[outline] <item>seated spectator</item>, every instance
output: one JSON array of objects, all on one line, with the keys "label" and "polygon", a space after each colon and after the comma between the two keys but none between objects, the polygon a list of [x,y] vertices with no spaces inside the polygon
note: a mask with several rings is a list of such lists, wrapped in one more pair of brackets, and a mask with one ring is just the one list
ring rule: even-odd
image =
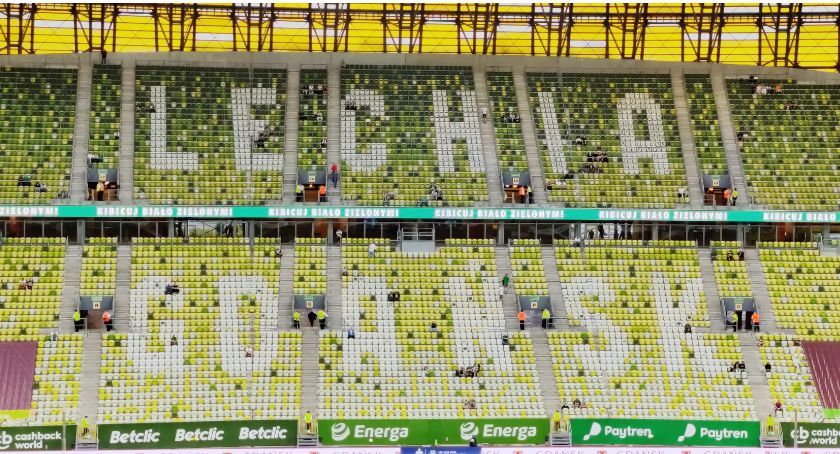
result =
[{"label": "seated spectator", "polygon": [[768,374],[771,372],[771,368],[772,368],[771,364],[768,362],[766,362],[764,368],[765,366],[765,373]]},{"label": "seated spectator", "polygon": [[279,246],[278,245],[275,249],[275,257],[278,258],[282,258],[283,254],[282,248]]},{"label": "seated spectator", "polygon": [[464,407],[466,409],[472,410],[476,409],[476,402],[474,399],[470,399],[465,402]]},{"label": "seated spectator", "polygon": [[737,140],[741,142],[745,141],[745,140],[749,139],[750,135],[750,133],[746,131],[741,131],[737,133]]},{"label": "seated spectator", "polygon": [[738,260],[740,261],[744,261],[745,259],[745,253],[743,249],[739,249],[738,254]]},{"label": "seated spectator", "polygon": [[348,330],[347,337],[349,339],[355,339],[355,332],[352,327]]},{"label": "seated spectator", "polygon": [[178,341],[177,337],[173,335],[170,340],[170,346],[176,346],[178,345]]},{"label": "seated spectator", "polygon": [[180,291],[178,284],[171,283],[166,285],[165,290],[165,295],[178,294]]},{"label": "seated spectator", "polygon": [[577,409],[585,408],[584,407],[584,406],[580,399],[576,398],[575,398],[573,402],[573,407]]},{"label": "seated spectator", "polygon": [[692,333],[692,328],[690,324],[688,323],[687,322],[684,326],[684,333]]},{"label": "seated spectator", "polygon": [[435,333],[437,332],[437,324],[434,322],[433,321],[430,325],[430,332]]},{"label": "seated spectator", "polygon": [[349,274],[347,268],[342,268],[341,272],[341,276],[344,277],[348,276]]},{"label": "seated spectator", "polygon": [[387,301],[390,302],[394,302],[395,300],[394,296],[394,292],[392,291],[393,292],[389,292],[387,296]]},{"label": "seated spectator", "polygon": [[782,92],[782,86],[780,83],[776,83],[773,90],[775,94],[781,94]]},{"label": "seated spectator", "polygon": [[394,291],[394,300],[395,302],[399,302],[401,298],[400,292],[398,291]]},{"label": "seated spectator", "polygon": [[253,350],[251,346],[247,346],[245,349],[245,356],[246,358],[250,358],[253,357]]},{"label": "seated spectator", "polygon": [[727,251],[727,261],[733,261],[733,254],[731,250],[729,251]]}]

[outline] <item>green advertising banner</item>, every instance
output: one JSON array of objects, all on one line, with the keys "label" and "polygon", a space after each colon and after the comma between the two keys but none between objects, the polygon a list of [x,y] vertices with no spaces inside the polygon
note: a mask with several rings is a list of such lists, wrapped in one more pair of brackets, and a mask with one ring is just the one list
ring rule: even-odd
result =
[{"label": "green advertising banner", "polygon": [[374,445],[463,445],[474,436],[479,443],[493,445],[519,445],[544,444],[549,434],[549,420],[544,418],[516,419],[442,419],[438,420],[406,419],[388,419],[320,420],[318,424],[319,436],[323,445],[344,445],[351,446]]},{"label": "green advertising banner", "polygon": [[126,424],[104,424],[98,426],[99,449],[162,449],[185,448],[293,446],[297,444],[298,424],[297,420],[257,420],[251,421],[186,422],[174,423]]},{"label": "green advertising banner", "polygon": [[23,451],[46,450],[55,450],[72,449],[76,439],[76,425],[68,425],[66,426],[43,426],[21,427],[0,427],[0,451]]},{"label": "green advertising banner", "polygon": [[632,210],[581,208],[478,208],[474,207],[454,208],[414,207],[326,207],[301,205],[279,206],[204,206],[94,205],[0,205],[0,218],[119,218],[123,219],[152,218],[229,219],[295,219],[362,218],[418,220],[523,220],[530,221],[549,220],[611,222],[677,222],[806,223],[836,223],[840,217],[839,212],[727,210],[684,210],[652,209]]},{"label": "green advertising banner", "polygon": [[786,447],[811,448],[830,448],[835,449],[840,448],[840,424],[816,423],[801,423],[783,422],[781,425],[783,444]]},{"label": "green advertising banner", "polygon": [[754,421],[643,420],[627,419],[572,419],[571,424],[572,445],[616,445],[689,446],[748,447],[758,447],[760,439],[760,422]]}]

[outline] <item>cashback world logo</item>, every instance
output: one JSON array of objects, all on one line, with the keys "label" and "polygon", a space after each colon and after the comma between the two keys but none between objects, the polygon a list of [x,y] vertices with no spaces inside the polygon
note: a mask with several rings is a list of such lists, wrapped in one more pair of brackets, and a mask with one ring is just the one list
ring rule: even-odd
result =
[{"label": "cashback world logo", "polygon": [[9,449],[13,440],[13,439],[12,435],[11,435],[5,431],[0,431],[0,450],[4,450]]}]

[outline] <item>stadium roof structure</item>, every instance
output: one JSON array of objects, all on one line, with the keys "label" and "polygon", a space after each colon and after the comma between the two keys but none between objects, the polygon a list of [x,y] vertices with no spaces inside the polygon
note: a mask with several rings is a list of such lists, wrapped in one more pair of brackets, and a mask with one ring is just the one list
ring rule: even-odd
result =
[{"label": "stadium roof structure", "polygon": [[7,54],[43,54],[93,52],[190,51],[329,52],[529,55],[699,62],[788,67],[840,71],[840,3],[779,4],[669,3],[661,4],[629,3],[552,3],[509,5],[494,3],[388,3],[162,4],[140,3],[110,4],[6,4],[0,9],[0,52]]}]

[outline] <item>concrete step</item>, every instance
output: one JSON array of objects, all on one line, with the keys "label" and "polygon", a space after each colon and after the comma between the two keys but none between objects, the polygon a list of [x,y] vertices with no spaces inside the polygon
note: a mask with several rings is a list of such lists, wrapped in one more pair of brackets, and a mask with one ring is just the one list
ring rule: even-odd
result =
[{"label": "concrete step", "polygon": [[[341,168],[340,143],[340,115],[341,95],[340,90],[341,82],[340,71],[341,69],[340,64],[333,63],[328,66],[327,103],[327,157],[325,165],[325,171],[329,176],[332,163],[337,163]],[[329,204],[341,204],[341,197],[342,179],[339,179],[339,183],[335,189],[331,184],[327,191],[327,196]]]},{"label": "concrete step", "polygon": [[[278,330],[285,330],[292,329],[293,295],[293,287],[295,256],[295,251],[293,245],[283,245],[281,248],[283,255],[281,259],[279,280],[278,285],[279,295]],[[305,317],[306,313],[301,316]]]},{"label": "concrete step", "polygon": [[510,276],[511,283],[506,290],[502,298],[502,307],[505,320],[505,329],[510,331],[519,329],[517,317],[518,309],[518,302],[516,297],[515,286],[516,284],[510,258],[509,246],[496,246],[495,251],[496,264],[499,286],[504,276],[506,275]]},{"label": "concrete step", "polygon": [[532,183],[532,187],[535,203],[540,204],[547,204],[547,198],[545,181],[537,143],[536,127],[533,116],[528,95],[528,89],[524,71],[523,69],[513,70],[514,87],[516,91],[518,109],[520,117],[520,125],[522,130],[526,154]]},{"label": "concrete step", "polygon": [[288,68],[287,73],[286,114],[285,119],[285,137],[282,193],[281,195],[283,203],[290,204],[295,201],[295,188],[297,177],[297,156],[299,132],[300,86],[300,67],[297,65]]},{"label": "concrete step", "polygon": [[548,287],[555,328],[562,331],[583,331],[582,327],[578,326],[572,327],[569,322],[562,289],[562,285],[559,278],[556,259],[555,250],[554,246],[541,246],[541,253],[546,281]]},{"label": "concrete step", "polygon": [[546,413],[549,416],[560,409],[561,405],[558,392],[558,387],[554,371],[554,367],[547,336],[548,330],[536,329],[530,330],[534,352],[534,356],[539,376],[539,385],[541,385],[543,401]]},{"label": "concrete step", "polygon": [[746,369],[748,382],[752,392],[756,413],[756,417],[762,419],[772,412],[774,403],[772,397],[761,357],[760,350],[757,343],[757,337],[755,333],[751,332],[739,332],[739,339]]},{"label": "concrete step", "polygon": [[743,168],[739,146],[737,142],[736,129],[731,113],[727,89],[724,76],[720,68],[713,67],[711,71],[711,84],[717,109],[720,129],[728,168],[733,184],[739,192],[739,199],[747,202],[751,200],[750,194]]},{"label": "concrete step", "polygon": [[79,63],[76,102],[73,147],[70,187],[70,195],[72,203],[80,203],[85,201],[87,193],[87,157],[89,149],[90,135],[91,102],[92,82],[92,62],[90,58],[80,58]]},{"label": "concrete step", "polygon": [[114,320],[114,330],[118,332],[126,332],[131,331],[129,314],[130,302],[131,266],[131,245],[117,245],[117,262],[116,285],[113,320]]},{"label": "concrete step", "polygon": [[724,318],[720,303],[719,295],[716,282],[713,263],[711,259],[711,250],[708,248],[698,248],[698,254],[702,280],[708,311],[710,322],[710,330],[713,332],[724,332]]},{"label": "concrete step", "polygon": [[329,318],[328,322],[331,329],[336,330],[343,329],[344,325],[343,312],[343,294],[341,274],[342,263],[341,256],[341,247],[337,245],[326,245],[327,262],[326,266],[327,282],[326,301]]},{"label": "concrete step", "polygon": [[685,92],[684,77],[682,71],[672,71],[671,78],[674,96],[674,101],[685,169],[689,199],[689,207],[698,208],[703,206],[704,197],[697,157],[694,134],[692,129],[688,104]]},{"label": "concrete step", "polygon": [[301,367],[302,377],[300,390],[301,394],[301,406],[300,410],[301,414],[301,418],[308,410],[317,418],[318,413],[319,391],[322,385],[319,385],[321,378],[318,364],[319,352],[319,332],[318,328],[309,328],[307,327],[302,329],[302,342]]},{"label": "concrete step", "polygon": [[490,104],[486,81],[486,75],[483,67],[476,65],[474,68],[474,81],[479,115],[484,111],[488,111],[488,118],[485,120],[480,119],[480,124],[482,143],[484,152],[485,168],[487,179],[489,198],[489,202],[491,206],[501,206],[503,202],[503,195],[501,185],[501,177],[498,165],[498,160],[497,145],[493,125],[492,105]]},{"label": "concrete step", "polygon": [[79,396],[78,413],[80,421],[84,416],[88,418],[89,423],[93,425],[97,424],[98,418],[98,408],[102,347],[102,332],[95,331],[85,333],[83,347],[81,372],[79,384]]},{"label": "concrete step", "polygon": [[777,325],[773,312],[764,272],[763,268],[760,261],[758,250],[753,248],[745,249],[746,266],[754,300],[760,316],[760,326],[762,331],[775,333],[780,332],[793,333],[793,330],[780,330]]},{"label": "concrete step", "polygon": [[135,82],[136,76],[134,60],[123,62],[122,69],[122,74],[120,126],[119,180],[120,187],[118,192],[119,200],[124,203],[132,203],[134,196],[134,156],[135,140],[134,136],[135,128]]},{"label": "concrete step", "polygon": [[58,332],[62,334],[74,332],[73,315],[78,306],[80,287],[80,274],[82,263],[82,245],[68,245],[65,249],[63,283],[60,308]]}]

